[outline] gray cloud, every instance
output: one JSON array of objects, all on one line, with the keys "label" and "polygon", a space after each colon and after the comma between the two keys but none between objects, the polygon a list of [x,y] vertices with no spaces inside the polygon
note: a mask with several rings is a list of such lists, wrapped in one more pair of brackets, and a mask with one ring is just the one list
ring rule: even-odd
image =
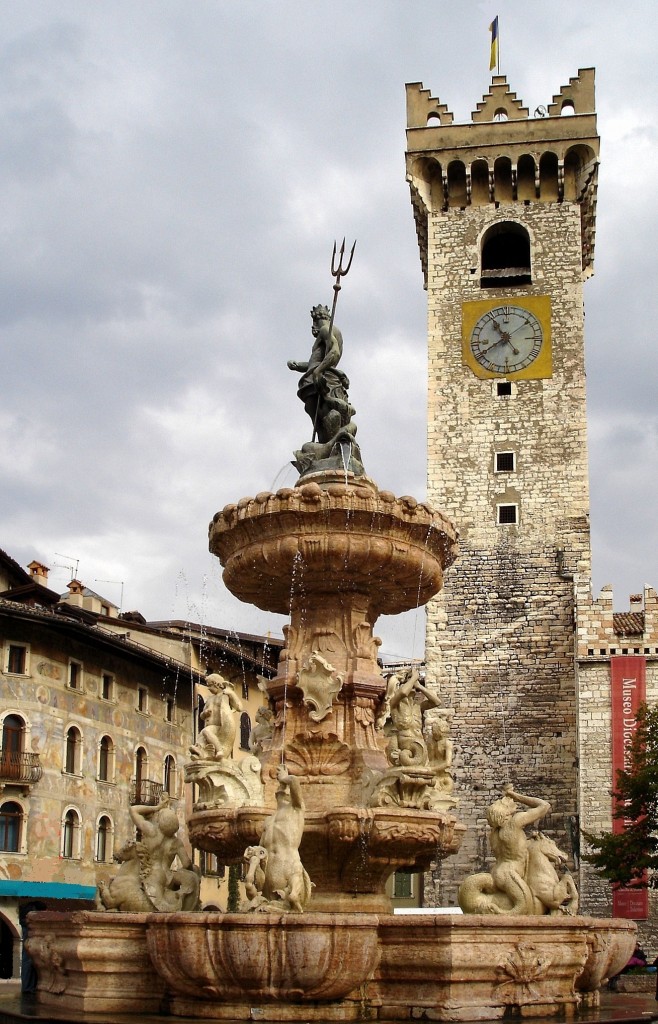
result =
[{"label": "gray cloud", "polygon": [[[392,1],[322,5],[300,0],[183,3],[179,0],[97,3],[9,5],[4,11],[0,67],[0,197],[4,213],[0,239],[0,325],[3,347],[0,425],[3,546],[24,563],[36,556],[53,565],[62,551],[79,559],[82,579],[124,580],[124,602],[151,617],[187,615],[239,629],[280,629],[280,621],[242,606],[223,590],[219,567],[206,551],[206,522],[223,504],[295,478],[289,460],[308,430],[285,359],[304,356],[310,344],[310,306],[331,300],[329,261],[333,238],[358,238],[355,262],[340,297],[338,320],[346,339],[345,359],[367,470],[386,488],[423,497],[425,484],[425,300],[404,170],[404,82],[420,80],[465,120],[488,87],[488,5]],[[595,587],[613,581],[619,606],[646,581],[658,584],[656,380],[658,376],[652,255],[657,209],[653,172],[658,156],[655,56],[658,32],[652,4],[556,3],[547,8],[504,0],[499,4],[502,69],[530,110],[545,102],[582,66],[596,65],[599,125],[603,143],[595,277],[586,287],[588,375]],[[389,653],[422,652],[423,612],[380,624]],[[52,584],[65,586],[68,570],[56,566]],[[120,586],[101,587],[116,601]]]}]

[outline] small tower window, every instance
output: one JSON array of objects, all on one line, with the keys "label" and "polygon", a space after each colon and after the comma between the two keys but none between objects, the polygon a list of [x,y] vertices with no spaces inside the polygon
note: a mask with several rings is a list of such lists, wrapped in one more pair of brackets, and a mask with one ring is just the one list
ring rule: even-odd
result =
[{"label": "small tower window", "polygon": [[523,226],[515,222],[501,222],[490,227],[483,237],[481,253],[481,277],[480,284],[482,288],[507,287],[530,284],[532,280],[531,274],[530,241],[528,233]]},{"label": "small tower window", "polygon": [[496,393],[498,397],[510,397],[512,394],[512,385],[511,381],[497,381],[496,384]]},{"label": "small tower window", "polygon": [[511,451],[505,451],[495,453],[495,473],[511,472],[515,472],[515,453]]},{"label": "small tower window", "polygon": [[497,507],[497,521],[499,525],[506,525],[518,523],[518,505],[514,504],[499,504]]}]

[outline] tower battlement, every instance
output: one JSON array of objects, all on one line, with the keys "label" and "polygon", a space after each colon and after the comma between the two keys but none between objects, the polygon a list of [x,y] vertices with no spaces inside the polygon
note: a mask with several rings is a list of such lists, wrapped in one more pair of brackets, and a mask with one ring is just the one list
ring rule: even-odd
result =
[{"label": "tower battlement", "polygon": [[452,112],[419,83],[407,84],[407,179],[410,186],[424,276],[427,282],[427,222],[429,215],[474,206],[572,202],[581,205],[583,277],[590,276],[593,266],[599,139],[596,126],[593,68],[583,69],[555,94],[547,108],[537,107],[533,117],[510,88],[504,75],[493,76],[490,89],[477,105],[470,123],[455,124]]}]

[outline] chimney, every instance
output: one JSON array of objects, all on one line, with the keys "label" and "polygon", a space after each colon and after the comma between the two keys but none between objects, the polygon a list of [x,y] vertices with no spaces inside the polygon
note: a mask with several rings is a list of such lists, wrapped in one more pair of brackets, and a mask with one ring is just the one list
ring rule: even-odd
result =
[{"label": "chimney", "polygon": [[638,612],[643,611],[643,605],[644,603],[643,594],[632,594],[629,599],[631,612]]},{"label": "chimney", "polygon": [[48,582],[49,568],[43,564],[35,560],[28,564],[28,570],[29,570],[33,581],[45,587],[47,586]]}]

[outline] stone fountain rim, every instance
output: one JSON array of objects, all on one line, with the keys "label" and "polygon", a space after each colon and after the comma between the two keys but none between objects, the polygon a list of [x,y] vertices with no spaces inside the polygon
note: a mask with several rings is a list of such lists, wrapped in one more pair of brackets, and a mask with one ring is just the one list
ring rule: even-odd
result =
[{"label": "stone fountain rim", "polygon": [[[209,526],[209,535],[216,535],[233,529],[240,523],[266,515],[288,512],[311,515],[334,510],[347,511],[352,515],[362,512],[370,516],[374,514],[384,515],[410,525],[432,528],[443,534],[452,544],[456,544],[459,537],[459,530],[443,513],[407,494],[397,498],[392,491],[378,489],[374,482],[367,478],[369,486],[331,482],[322,487],[317,481],[305,481],[292,488],[281,488],[274,492],[264,491],[229,504],[215,514]],[[360,507],[360,502],[366,503],[366,507]]]}]

